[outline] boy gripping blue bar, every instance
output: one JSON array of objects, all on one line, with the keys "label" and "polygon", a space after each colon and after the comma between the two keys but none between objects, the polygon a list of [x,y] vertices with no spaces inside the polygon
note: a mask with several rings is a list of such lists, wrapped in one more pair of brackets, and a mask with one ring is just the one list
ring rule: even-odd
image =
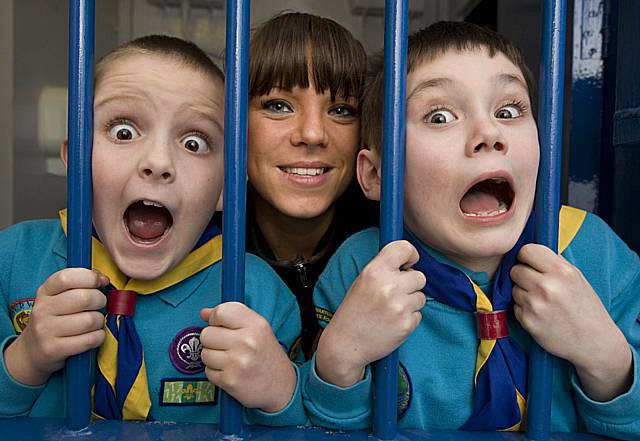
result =
[{"label": "boy gripping blue bar", "polygon": [[[541,150],[536,200],[536,242],[544,245],[557,252],[558,236],[558,218],[560,206],[560,184],[563,114],[565,42],[566,32],[566,0],[545,0],[543,8],[542,45],[542,52],[540,73],[539,128]],[[550,437],[550,425],[553,358],[535,343],[530,353],[529,370],[527,436],[528,440],[547,441]]]},{"label": "boy gripping blue bar", "polygon": [[[94,50],[94,0],[72,0],[69,4],[69,42],[68,91],[68,167],[67,190],[68,206],[67,229],[68,268],[91,268],[92,202],[92,179],[91,170],[93,123],[93,72]],[[71,357],[67,362],[65,371],[66,389],[66,412],[68,430],[77,431],[88,427],[90,420],[90,381],[91,351]]]},{"label": "boy gripping blue bar", "polygon": [[[406,65],[408,17],[407,0],[386,0],[385,5],[384,84],[384,110],[381,201],[380,214],[381,218],[380,241],[381,248],[390,242],[401,239],[403,230],[403,190],[405,151]],[[384,440],[395,439],[397,431],[397,402],[398,354],[397,350],[375,363],[375,397],[374,436]]]},{"label": "boy gripping blue bar", "polygon": [[[226,8],[226,43],[225,64],[226,68],[225,107],[225,153],[223,230],[222,291],[222,302],[232,301],[244,302],[245,278],[245,253],[246,169],[246,144],[248,93],[249,13],[250,2],[241,0],[228,0]],[[221,390],[220,394],[221,402],[220,431],[225,435],[239,435],[242,431],[242,406],[231,396]]]}]

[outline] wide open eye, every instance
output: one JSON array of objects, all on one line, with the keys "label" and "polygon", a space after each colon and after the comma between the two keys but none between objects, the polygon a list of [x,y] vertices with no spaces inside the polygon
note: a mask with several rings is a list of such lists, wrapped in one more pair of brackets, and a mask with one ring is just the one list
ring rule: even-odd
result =
[{"label": "wide open eye", "polygon": [[140,136],[137,130],[133,126],[133,125],[127,122],[118,122],[110,127],[108,131],[110,137],[115,140],[120,141],[130,141]]},{"label": "wide open eye", "polygon": [[184,147],[188,150],[195,153],[204,153],[210,150],[209,144],[205,137],[201,135],[190,135],[185,137],[181,142]]},{"label": "wide open eye", "polygon": [[425,118],[425,122],[432,124],[444,124],[452,122],[456,119],[452,112],[448,110],[444,109],[439,109],[429,113]]},{"label": "wide open eye", "polygon": [[508,105],[502,107],[495,112],[495,117],[499,119],[509,119],[516,118],[522,115],[522,110],[516,105]]}]

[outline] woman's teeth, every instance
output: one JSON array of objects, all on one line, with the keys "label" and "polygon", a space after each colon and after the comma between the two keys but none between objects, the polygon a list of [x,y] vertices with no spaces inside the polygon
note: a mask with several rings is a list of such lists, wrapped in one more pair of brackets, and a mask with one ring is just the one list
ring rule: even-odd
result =
[{"label": "woman's teeth", "polygon": [[303,176],[315,176],[324,173],[325,168],[313,168],[291,167],[282,167],[283,171],[289,174],[293,174]]},{"label": "woman's teeth", "polygon": [[508,208],[505,202],[500,202],[497,210],[490,211],[486,212],[470,213],[463,212],[463,215],[469,217],[494,217],[504,213],[508,211]]}]

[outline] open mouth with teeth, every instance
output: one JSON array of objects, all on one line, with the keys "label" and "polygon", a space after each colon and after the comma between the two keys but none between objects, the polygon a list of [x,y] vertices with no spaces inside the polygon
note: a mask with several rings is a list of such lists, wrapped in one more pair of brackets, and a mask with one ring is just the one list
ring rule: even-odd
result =
[{"label": "open mouth with teeth", "polygon": [[284,173],[291,174],[296,176],[305,177],[312,177],[320,175],[326,173],[331,169],[326,167],[322,168],[302,167],[279,167],[281,171],[286,172]]},{"label": "open mouth with teeth", "polygon": [[460,208],[463,214],[468,217],[495,217],[507,212],[510,208],[514,199],[514,193],[508,181],[503,178],[492,178],[477,183],[469,189],[460,201]]},{"label": "open mouth with teeth", "polygon": [[124,223],[130,235],[134,241],[144,244],[151,244],[156,242],[166,235],[173,224],[173,219],[169,210],[159,203],[147,200],[140,200],[131,204],[126,210],[124,214]]}]

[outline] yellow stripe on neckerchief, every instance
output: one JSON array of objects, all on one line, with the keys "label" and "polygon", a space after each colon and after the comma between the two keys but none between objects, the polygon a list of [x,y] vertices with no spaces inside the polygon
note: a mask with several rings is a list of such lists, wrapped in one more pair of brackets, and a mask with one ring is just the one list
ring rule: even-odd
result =
[{"label": "yellow stripe on neckerchief", "polygon": [[[409,232],[405,231],[404,238],[412,243],[419,250],[420,259],[412,268],[422,271],[428,280],[425,293],[442,303],[464,310],[476,312],[479,330],[486,329],[479,337],[474,378],[475,391],[472,415],[459,430],[493,430],[510,431],[523,430],[526,416],[527,376],[527,359],[525,353],[509,338],[505,311],[512,307],[512,282],[509,274],[511,269],[517,262],[516,256],[523,245],[534,242],[533,214],[516,244],[504,257],[492,281],[492,293],[489,298],[468,276],[458,269],[437,261],[426,250]],[[559,241],[558,252],[563,252],[577,234],[586,216],[586,212],[574,208],[563,206],[560,212]]]},{"label": "yellow stripe on neckerchief", "polygon": [[[148,420],[151,406],[142,346],[135,327],[133,316],[137,294],[145,295],[157,292],[179,283],[220,260],[222,256],[222,236],[212,221],[208,226],[192,252],[186,256],[179,265],[160,277],[149,281],[130,279],[120,271],[101,242],[96,237],[92,237],[92,267],[108,277],[114,289],[112,294],[108,294],[108,310],[114,313],[105,316],[105,326],[106,338],[99,350],[95,382],[93,390],[93,417],[100,419]],[[66,235],[67,215],[66,209],[59,212],[63,230]]]}]

